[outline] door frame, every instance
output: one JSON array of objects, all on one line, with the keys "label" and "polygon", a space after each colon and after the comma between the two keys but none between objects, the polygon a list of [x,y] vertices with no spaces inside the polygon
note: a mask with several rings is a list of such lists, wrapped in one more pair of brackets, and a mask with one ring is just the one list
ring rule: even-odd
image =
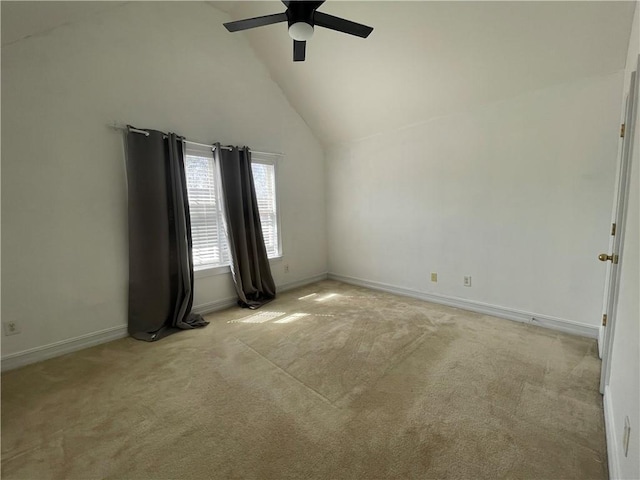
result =
[{"label": "door frame", "polygon": [[623,248],[628,199],[629,187],[633,149],[633,141],[638,105],[638,80],[637,75],[638,67],[636,71],[632,72],[629,87],[625,100],[624,135],[622,139],[621,153],[618,168],[616,189],[612,216],[616,234],[612,234],[609,244],[610,255],[619,257],[617,263],[614,261],[608,262],[603,301],[603,311],[607,316],[607,324],[600,329],[600,338],[602,365],[600,383],[600,393],[604,393],[605,388],[609,383],[613,340],[615,327],[620,277],[620,269],[623,258]]}]

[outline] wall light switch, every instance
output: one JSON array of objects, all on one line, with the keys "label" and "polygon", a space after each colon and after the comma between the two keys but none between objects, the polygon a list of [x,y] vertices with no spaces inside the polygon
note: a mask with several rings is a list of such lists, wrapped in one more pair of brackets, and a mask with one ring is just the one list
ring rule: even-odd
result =
[{"label": "wall light switch", "polygon": [[463,285],[466,287],[471,287],[472,283],[471,280],[471,276],[464,276],[464,281]]},{"label": "wall light switch", "polygon": [[431,274],[431,282],[436,282],[437,284],[437,273],[433,272]]}]

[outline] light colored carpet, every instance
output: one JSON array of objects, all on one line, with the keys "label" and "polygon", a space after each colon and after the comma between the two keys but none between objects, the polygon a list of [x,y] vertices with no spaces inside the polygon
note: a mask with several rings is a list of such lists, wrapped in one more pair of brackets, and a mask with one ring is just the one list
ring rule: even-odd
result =
[{"label": "light colored carpet", "polygon": [[209,315],[210,325],[206,329],[179,333],[154,344],[125,339],[2,374],[2,479],[174,478],[179,479],[242,478],[268,479],[491,478],[582,479],[607,477],[601,397],[598,392],[599,361],[595,341],[522,324],[329,281],[325,281],[280,295],[279,299],[257,311],[233,309]]}]

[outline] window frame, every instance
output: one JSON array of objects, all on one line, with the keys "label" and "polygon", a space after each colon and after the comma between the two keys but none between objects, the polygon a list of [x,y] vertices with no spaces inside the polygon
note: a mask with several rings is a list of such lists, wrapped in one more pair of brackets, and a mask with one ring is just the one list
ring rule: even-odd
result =
[{"label": "window frame", "polygon": [[[280,261],[283,257],[282,239],[279,185],[278,162],[280,154],[258,153],[251,152],[251,164],[260,164],[273,166],[274,178],[274,195],[277,235],[277,247],[278,251],[277,255],[267,258],[271,264]],[[189,152],[211,155],[215,175],[217,200],[219,205],[223,205],[221,182],[219,166],[213,151],[213,148],[187,141],[185,141],[184,153],[186,158]],[[222,264],[220,265],[212,265],[200,267],[193,266],[194,274],[194,278],[202,278],[231,273],[230,264]],[[221,211],[221,220],[224,221],[224,211]],[[224,231],[223,226],[220,230]]]},{"label": "window frame", "polygon": [[257,153],[251,152],[252,175],[253,173],[253,163],[273,166],[274,172],[274,197],[276,221],[275,219],[277,231],[277,254],[271,257],[268,257],[269,260],[281,259],[283,255],[282,248],[281,219],[279,198],[278,165],[279,155],[266,153]]},{"label": "window frame", "polygon": [[[208,146],[185,140],[184,144],[185,168],[185,178],[186,176],[186,157],[192,154],[198,156],[207,157],[213,170],[215,188],[213,193],[216,198],[216,214],[220,222],[224,221],[223,217],[224,213],[222,209],[223,204],[221,202],[222,197],[221,190],[219,170],[213,151],[213,146]],[[216,274],[225,273],[225,271],[230,271],[228,262],[219,264],[208,264],[200,268],[193,264],[194,277],[199,278],[198,272],[206,271],[210,271]],[[217,225],[218,233],[219,237],[221,232],[226,238],[223,225]],[[189,199],[189,190],[187,185],[187,195]],[[190,209],[191,216],[191,205],[189,205]]]}]

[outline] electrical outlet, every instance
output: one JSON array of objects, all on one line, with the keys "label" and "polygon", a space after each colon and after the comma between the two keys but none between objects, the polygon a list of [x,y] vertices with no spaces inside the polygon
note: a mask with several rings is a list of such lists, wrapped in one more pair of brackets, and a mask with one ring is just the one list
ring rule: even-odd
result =
[{"label": "electrical outlet", "polygon": [[628,452],[630,436],[630,430],[631,430],[629,417],[627,416],[626,415],[625,420],[623,438],[623,442],[622,444],[625,458],[626,457],[628,456]]},{"label": "electrical outlet", "polygon": [[4,331],[6,336],[15,335],[21,333],[21,329],[19,323],[13,320],[9,321],[3,322]]},{"label": "electrical outlet", "polygon": [[437,273],[433,272],[431,274],[431,282],[433,282],[437,283],[438,279],[437,281]]},{"label": "electrical outlet", "polygon": [[466,287],[471,287],[472,283],[471,278],[473,277],[469,276],[464,276],[464,280],[463,285]]},{"label": "electrical outlet", "polygon": [[283,269],[284,269],[284,273],[287,274],[289,273],[289,264],[284,264]]}]

